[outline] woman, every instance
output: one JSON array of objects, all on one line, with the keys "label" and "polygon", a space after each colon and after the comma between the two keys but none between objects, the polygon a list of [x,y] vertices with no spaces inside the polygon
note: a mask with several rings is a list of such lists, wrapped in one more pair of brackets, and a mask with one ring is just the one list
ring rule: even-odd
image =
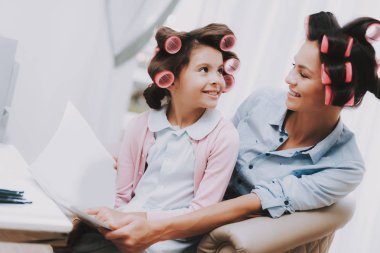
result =
[{"label": "woman", "polygon": [[[339,115],[344,107],[358,106],[367,91],[373,93],[376,97],[380,97],[380,87],[374,50],[370,42],[380,37],[380,21],[370,18],[357,19],[341,28],[331,13],[322,12],[309,16],[307,24],[307,39],[295,56],[294,67],[285,79],[289,87],[288,95],[272,93],[268,91],[252,95],[239,108],[234,118],[234,123],[240,133],[240,147],[237,163],[226,196],[231,199],[189,214],[170,219],[149,223],[144,219],[129,215],[117,220],[108,219],[113,230],[105,233],[106,238],[113,241],[123,252],[137,252],[158,241],[186,237],[203,233],[223,224],[244,219],[252,215],[267,214],[275,218],[299,210],[308,210],[331,205],[354,189],[360,182],[364,173],[364,164],[357,146],[354,136],[342,122]],[[100,219],[104,218],[102,211],[92,210]]]}]

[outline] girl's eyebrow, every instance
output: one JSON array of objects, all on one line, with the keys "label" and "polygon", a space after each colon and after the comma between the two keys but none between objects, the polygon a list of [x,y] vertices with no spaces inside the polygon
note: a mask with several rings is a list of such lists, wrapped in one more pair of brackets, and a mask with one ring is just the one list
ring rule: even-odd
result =
[{"label": "girl's eyebrow", "polygon": [[[208,63],[200,63],[195,66],[196,67],[204,66],[211,67],[212,67],[212,65]],[[218,68],[223,67],[224,67],[224,64],[223,63],[219,65]]]}]

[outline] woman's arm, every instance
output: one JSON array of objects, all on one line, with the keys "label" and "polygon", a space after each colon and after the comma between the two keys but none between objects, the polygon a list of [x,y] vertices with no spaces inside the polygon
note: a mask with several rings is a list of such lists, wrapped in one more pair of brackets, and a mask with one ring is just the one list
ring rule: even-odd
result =
[{"label": "woman's arm", "polygon": [[111,240],[124,252],[138,252],[143,250],[153,244],[159,241],[188,237],[201,234],[209,231],[219,226],[244,219],[248,216],[255,213],[261,212],[261,204],[259,199],[254,192],[240,197],[222,202],[196,211],[188,214],[167,219],[149,222],[145,219],[133,216],[126,217],[117,223],[110,224],[112,231],[104,232],[106,239]]}]

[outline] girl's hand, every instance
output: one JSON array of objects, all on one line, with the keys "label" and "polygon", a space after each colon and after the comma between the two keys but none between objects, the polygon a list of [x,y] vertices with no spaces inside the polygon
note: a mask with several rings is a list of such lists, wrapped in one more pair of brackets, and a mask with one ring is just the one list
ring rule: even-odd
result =
[{"label": "girl's hand", "polygon": [[144,212],[133,212],[127,213],[119,211],[106,207],[101,207],[99,208],[87,209],[86,212],[91,215],[95,215],[95,218],[104,223],[108,224],[111,228],[121,226],[128,223],[130,218],[128,217],[138,217],[146,220],[146,213]]}]

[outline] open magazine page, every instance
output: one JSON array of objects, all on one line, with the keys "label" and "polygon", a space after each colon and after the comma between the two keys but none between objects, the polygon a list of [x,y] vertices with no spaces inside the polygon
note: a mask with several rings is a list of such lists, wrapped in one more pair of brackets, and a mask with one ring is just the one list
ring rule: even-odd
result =
[{"label": "open magazine page", "polygon": [[[115,198],[115,187],[116,173],[113,167],[115,162],[112,157],[106,150],[97,138],[90,127],[77,110],[71,103],[68,103],[62,120],[55,134],[46,147],[32,164],[29,168],[33,176],[40,185],[43,190],[57,203],[62,207],[89,222],[96,222],[94,218],[81,211],[85,209],[102,206],[113,207]],[[95,224],[103,226],[105,224]]]}]

